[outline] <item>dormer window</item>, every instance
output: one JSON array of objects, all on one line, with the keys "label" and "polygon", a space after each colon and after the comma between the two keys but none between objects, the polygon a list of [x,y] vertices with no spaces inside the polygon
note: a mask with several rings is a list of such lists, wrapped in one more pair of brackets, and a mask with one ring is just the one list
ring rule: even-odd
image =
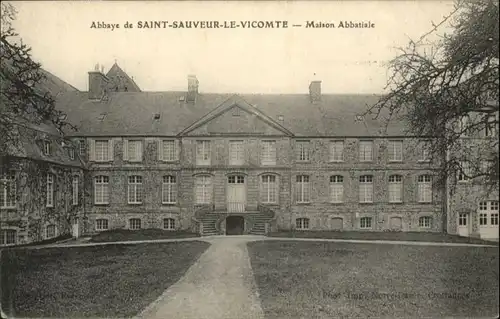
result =
[{"label": "dormer window", "polygon": [[59,116],[59,120],[63,121],[67,119],[67,115],[65,114],[63,114]]},{"label": "dormer window", "polygon": [[361,115],[357,115],[356,114],[355,121],[359,122],[364,120],[364,117]]},{"label": "dormer window", "polygon": [[44,140],[43,143],[43,151],[44,155],[48,155],[47,156],[51,154],[51,146],[50,141],[46,140]]},{"label": "dormer window", "polygon": [[101,113],[98,117],[98,120],[103,121],[105,118],[106,114],[105,113]]},{"label": "dormer window", "polygon": [[68,150],[69,158],[72,160],[76,159],[75,158],[75,150],[73,148],[69,148]]},{"label": "dormer window", "polygon": [[157,120],[161,119],[160,118],[160,114],[159,113],[155,113],[154,115],[154,119]]}]

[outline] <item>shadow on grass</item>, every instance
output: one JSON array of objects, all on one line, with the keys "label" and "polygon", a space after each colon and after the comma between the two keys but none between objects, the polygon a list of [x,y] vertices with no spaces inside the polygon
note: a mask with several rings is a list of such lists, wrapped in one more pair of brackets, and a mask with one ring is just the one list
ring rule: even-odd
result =
[{"label": "shadow on grass", "polygon": [[171,231],[159,229],[145,229],[137,230],[118,229],[114,230],[104,231],[93,236],[90,240],[90,242],[106,242],[129,241],[150,240],[165,239],[188,238],[196,238],[201,236],[199,234],[185,231]]},{"label": "shadow on grass", "polygon": [[2,251],[0,266],[1,284],[1,303],[4,311],[8,316],[25,317],[57,317],[61,318],[82,317],[128,317],[136,315],[158,297],[167,288],[179,280],[187,270],[209,246],[207,242],[192,241],[186,242],[127,245],[115,245],[63,248],[49,248],[37,250],[19,249],[6,249]]}]

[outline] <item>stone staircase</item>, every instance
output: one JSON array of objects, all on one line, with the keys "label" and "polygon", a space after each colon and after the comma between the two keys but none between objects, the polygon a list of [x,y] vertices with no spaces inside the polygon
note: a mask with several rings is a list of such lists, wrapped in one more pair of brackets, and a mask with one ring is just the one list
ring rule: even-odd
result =
[{"label": "stone staircase", "polygon": [[203,236],[220,235],[220,231],[216,228],[216,224],[223,216],[223,214],[217,213],[206,213],[199,219],[203,225],[202,237]]},{"label": "stone staircase", "polygon": [[260,235],[266,235],[266,231],[265,224],[271,222],[275,215],[274,211],[266,206],[260,205],[259,204],[258,211],[248,213],[247,216],[252,220],[253,224],[249,234]]}]

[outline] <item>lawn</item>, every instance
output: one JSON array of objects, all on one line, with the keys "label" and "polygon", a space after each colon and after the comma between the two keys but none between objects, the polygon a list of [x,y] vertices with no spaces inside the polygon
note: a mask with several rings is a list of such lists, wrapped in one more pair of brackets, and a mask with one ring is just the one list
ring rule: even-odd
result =
[{"label": "lawn", "polygon": [[106,242],[127,241],[150,240],[163,239],[186,238],[200,237],[200,235],[196,233],[189,232],[183,231],[171,231],[159,229],[147,229],[137,230],[117,229],[115,230],[103,231],[93,236],[90,240],[92,242]]},{"label": "lawn", "polygon": [[127,245],[112,245],[66,248],[51,248],[35,250],[2,250],[1,267],[1,298],[3,309],[8,315],[19,317],[57,317],[61,318],[82,317],[127,317],[134,316],[162,294],[164,290],[177,281],[208,247],[208,243],[199,241],[187,242]]},{"label": "lawn", "polygon": [[477,238],[464,237],[442,233],[424,232],[378,232],[356,231],[279,231],[268,234],[268,236],[273,237],[302,238],[317,238],[340,239],[367,240],[385,240],[408,241],[444,242],[453,243],[464,243],[479,244],[498,245],[498,242],[488,241]]},{"label": "lawn", "polygon": [[337,243],[331,242],[261,241],[248,244],[251,263],[265,316],[270,319],[287,318],[340,318],[381,317],[392,318],[491,317],[498,315],[499,263],[498,248],[472,247],[454,247]]}]

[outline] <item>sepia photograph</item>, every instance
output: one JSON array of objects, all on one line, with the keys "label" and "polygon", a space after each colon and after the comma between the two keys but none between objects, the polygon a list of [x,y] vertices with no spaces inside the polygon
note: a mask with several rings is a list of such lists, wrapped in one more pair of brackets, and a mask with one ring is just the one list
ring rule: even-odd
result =
[{"label": "sepia photograph", "polygon": [[499,0],[211,1],[136,1],[1,1],[0,66],[0,318],[271,319],[388,318],[499,318]]}]

